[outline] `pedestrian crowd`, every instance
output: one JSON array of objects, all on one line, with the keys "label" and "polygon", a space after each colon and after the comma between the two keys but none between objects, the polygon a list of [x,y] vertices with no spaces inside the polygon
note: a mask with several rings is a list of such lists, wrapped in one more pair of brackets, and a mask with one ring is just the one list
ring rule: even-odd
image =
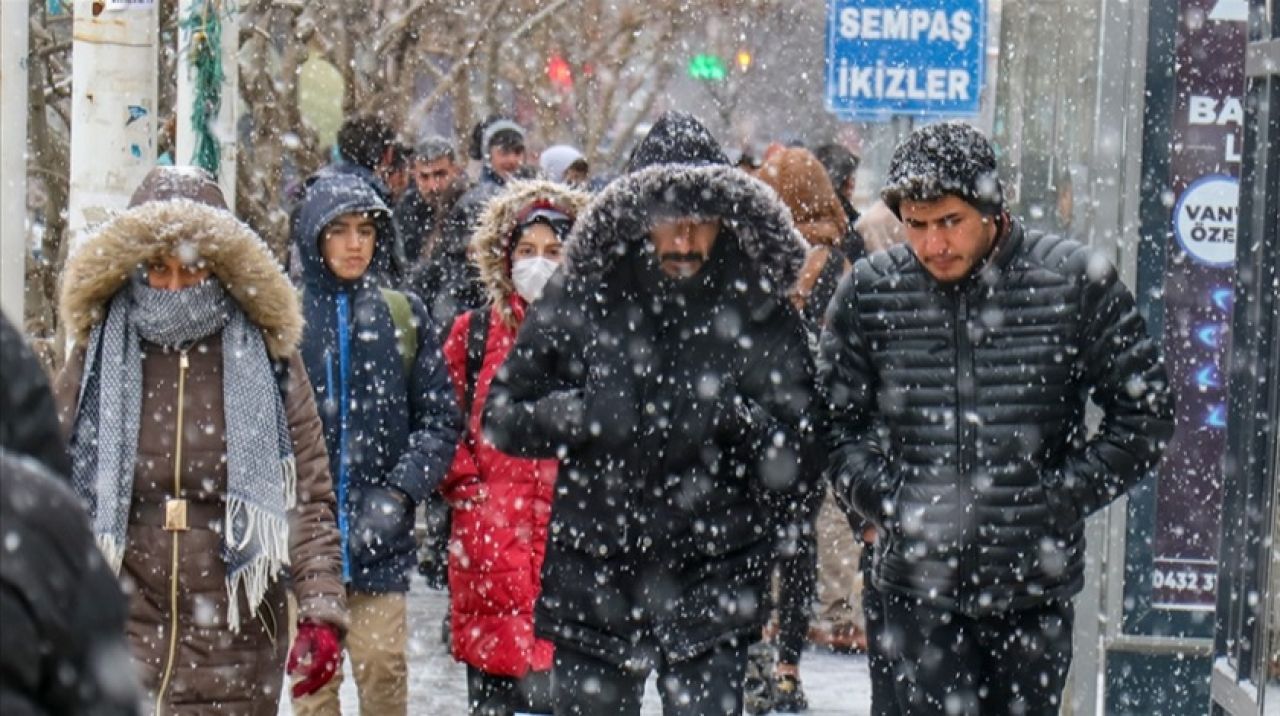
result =
[{"label": "pedestrian crowd", "polygon": [[[72,350],[50,383],[15,329],[0,318],[4,373],[0,437],[4,559],[0,563],[0,713],[276,714],[284,697],[299,715],[337,715],[345,660],[364,715],[422,714],[410,695],[406,596],[415,573],[450,596],[444,639],[465,669],[470,714],[638,714],[647,677],[655,673],[665,714],[703,715],[805,711],[801,663],[806,644],[868,654],[874,715],[1058,714],[1072,654],[1072,598],[1084,585],[1084,519],[1130,489],[1155,466],[1172,431],[1174,404],[1163,364],[1133,297],[1108,260],[1075,240],[1030,230],[1009,211],[989,139],[963,122],[922,126],[896,147],[878,202],[862,215],[852,205],[859,158],[841,145],[771,147],[759,161],[733,162],[695,117],[672,111],[656,121],[615,177],[602,176],[574,146],[549,146],[531,163],[522,126],[499,115],[477,124],[465,152],[439,136],[408,146],[377,117],[350,118],[338,133],[336,159],[290,190],[288,265],[230,211],[214,177],[196,168],[161,167],[67,259],[59,308]],[[468,177],[466,157],[482,163],[477,182]]]}]

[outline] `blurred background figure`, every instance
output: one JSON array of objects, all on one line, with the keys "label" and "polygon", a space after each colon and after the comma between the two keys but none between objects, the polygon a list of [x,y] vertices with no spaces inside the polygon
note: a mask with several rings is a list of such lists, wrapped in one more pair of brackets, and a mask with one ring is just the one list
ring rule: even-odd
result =
[{"label": "blurred background figure", "polygon": [[843,145],[832,143],[819,146],[813,152],[824,168],[848,219],[849,231],[841,245],[841,251],[852,264],[869,253],[856,227],[860,214],[852,203],[856,187],[856,176],[862,160]]},{"label": "blurred background figure", "polygon": [[539,165],[544,176],[551,181],[577,188],[585,187],[589,179],[589,166],[585,156],[576,148],[566,145],[554,145],[544,150],[541,154],[539,160]]},{"label": "blurred background figure", "polygon": [[[827,646],[854,647],[861,632],[854,575],[859,543],[850,535],[848,523],[837,510],[827,505],[825,481],[815,475],[816,489],[807,494],[787,528],[789,549],[778,558],[777,661],[758,707],[788,713],[807,710],[808,702],[800,681],[799,664],[806,638]],[[795,226],[809,247],[791,297],[815,338],[820,331],[825,311],[838,283],[851,267],[840,248],[847,233],[848,220],[824,169],[811,152],[802,148],[781,148],[772,153],[755,175],[773,189],[790,211]],[[818,574],[822,579],[823,620],[809,629]],[[816,523],[821,505],[827,520]]]}]

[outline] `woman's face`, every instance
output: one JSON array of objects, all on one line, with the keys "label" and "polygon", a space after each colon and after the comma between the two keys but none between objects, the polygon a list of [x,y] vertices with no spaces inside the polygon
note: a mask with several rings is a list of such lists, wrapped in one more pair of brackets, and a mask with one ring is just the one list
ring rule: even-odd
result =
[{"label": "woman's face", "polygon": [[177,291],[196,285],[209,277],[210,271],[202,262],[194,264],[185,264],[175,256],[169,255],[146,266],[146,279],[149,286],[154,289],[162,290]]},{"label": "woman's face", "polygon": [[561,253],[562,243],[549,225],[539,222],[530,225],[523,230],[516,244],[512,257],[513,263],[527,258],[540,257],[559,263],[562,259]]}]

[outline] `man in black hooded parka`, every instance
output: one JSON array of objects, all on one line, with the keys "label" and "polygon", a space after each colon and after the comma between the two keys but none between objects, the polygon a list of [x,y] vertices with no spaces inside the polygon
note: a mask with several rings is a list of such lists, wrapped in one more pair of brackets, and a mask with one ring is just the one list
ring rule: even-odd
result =
[{"label": "man in black hooded parka", "polygon": [[633,153],[626,174],[608,187],[580,218],[566,246],[566,262],[524,322],[509,358],[493,383],[484,423],[493,444],[512,455],[561,458],[535,624],[536,634],[557,644],[554,670],[556,714],[638,714],[645,677],[656,668],[666,714],[739,714],[746,652],[767,618],[767,575],[777,530],[795,498],[813,488],[809,478],[821,457],[813,430],[814,370],[801,321],[787,296],[804,256],[803,244],[777,197],[758,181],[733,169],[708,131],[690,116],[666,114]]}]

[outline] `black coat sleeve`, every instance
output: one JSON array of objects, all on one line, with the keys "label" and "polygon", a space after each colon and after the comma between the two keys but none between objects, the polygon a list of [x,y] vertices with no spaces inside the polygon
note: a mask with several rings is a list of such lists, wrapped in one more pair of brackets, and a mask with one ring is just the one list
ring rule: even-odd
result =
[{"label": "black coat sleeve", "polygon": [[822,333],[818,362],[819,384],[829,412],[827,430],[829,452],[827,474],[838,503],[850,518],[859,515],[882,528],[893,510],[891,502],[896,485],[881,438],[882,425],[877,417],[877,395],[879,380],[865,336],[859,322],[854,278],[852,274],[843,278],[829,307],[826,326]]},{"label": "black coat sleeve", "polygon": [[1046,495],[1056,519],[1065,526],[1090,515],[1127,491],[1156,465],[1174,431],[1174,397],[1156,344],[1149,334],[1131,293],[1119,279],[1113,267],[1082,247],[1072,261],[1083,282],[1079,309],[1082,322],[1078,343],[1082,379],[1091,399],[1105,413],[1096,433],[1084,444],[1066,453],[1043,479]]},{"label": "black coat sleeve", "polygon": [[0,392],[0,446],[13,452],[34,457],[56,474],[68,478],[70,474],[70,461],[66,444],[59,426],[57,411],[45,372],[17,329],[5,317],[0,316]]},{"label": "black coat sleeve", "polygon": [[744,444],[752,456],[757,486],[766,500],[791,502],[790,497],[807,495],[816,489],[816,476],[820,474],[824,458],[819,431],[824,413],[817,397],[815,369],[811,344],[796,312],[789,306],[780,305],[776,312],[772,339],[752,361],[754,368],[745,372],[739,390],[745,421]]},{"label": "black coat sleeve", "polygon": [[0,517],[7,535],[15,537],[19,547],[0,560],[0,675],[0,712],[10,713],[136,715],[140,694],[125,638],[126,602],[116,579],[98,549],[89,530],[87,518],[76,496],[37,462],[0,449]]},{"label": "black coat sleeve", "polygon": [[582,339],[588,317],[557,275],[548,285],[542,298],[531,306],[520,329],[514,346],[492,382],[483,417],[485,437],[502,452],[524,458],[558,458],[563,450],[580,444],[584,438],[584,423],[585,343]]}]

